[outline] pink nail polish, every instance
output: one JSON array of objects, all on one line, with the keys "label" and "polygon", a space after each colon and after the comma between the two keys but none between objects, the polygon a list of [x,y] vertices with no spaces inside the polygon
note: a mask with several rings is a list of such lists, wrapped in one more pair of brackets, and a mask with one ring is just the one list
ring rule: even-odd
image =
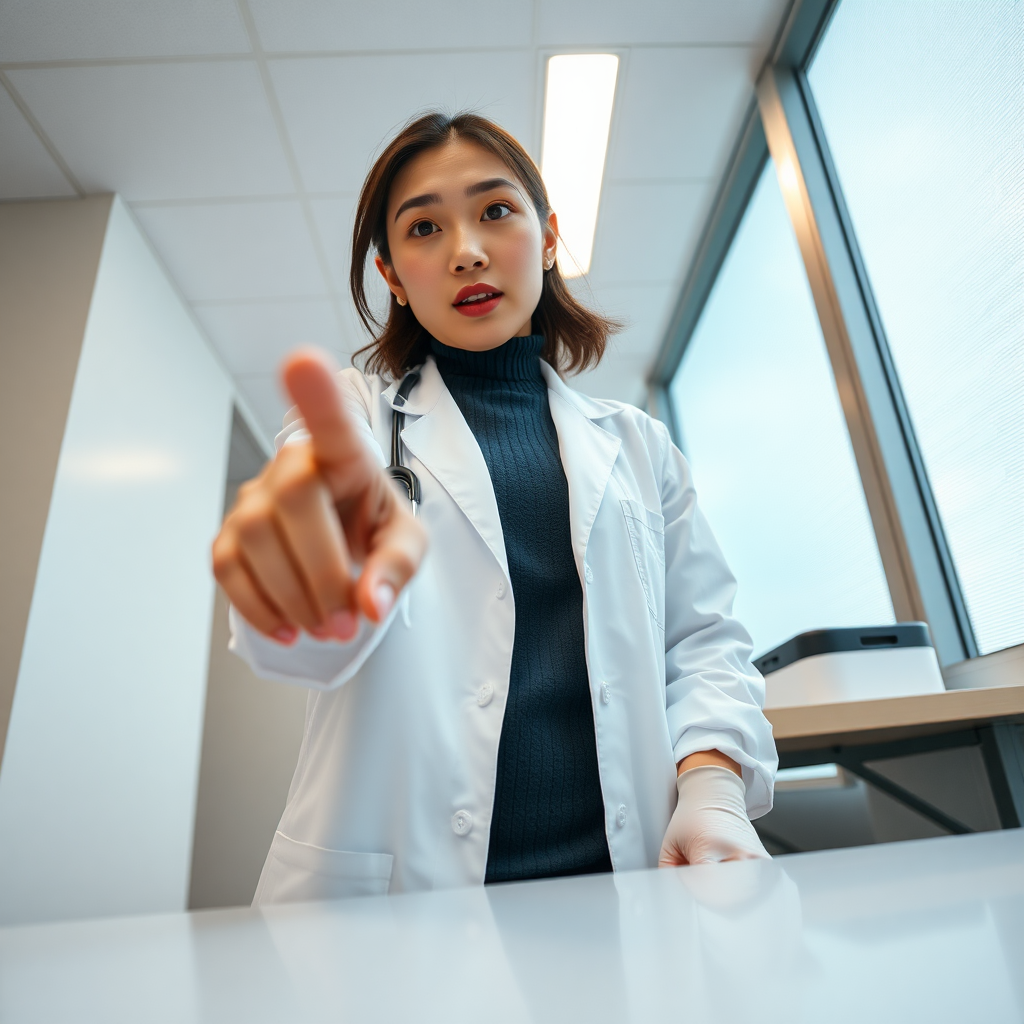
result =
[{"label": "pink nail polish", "polygon": [[383,619],[390,611],[394,603],[396,595],[394,587],[390,583],[383,582],[378,584],[374,590],[374,603],[379,616]]},{"label": "pink nail polish", "polygon": [[275,640],[280,643],[286,645],[291,645],[297,639],[297,630],[292,627],[282,627],[273,634]]},{"label": "pink nail polish", "polygon": [[345,609],[334,613],[331,617],[331,627],[333,635],[339,639],[345,641],[352,639],[358,630],[358,621],[355,615]]}]

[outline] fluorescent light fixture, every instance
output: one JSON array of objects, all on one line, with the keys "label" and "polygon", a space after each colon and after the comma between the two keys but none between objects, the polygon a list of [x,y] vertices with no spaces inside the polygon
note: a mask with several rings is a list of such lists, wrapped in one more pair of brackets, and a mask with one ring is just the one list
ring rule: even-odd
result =
[{"label": "fluorescent light fixture", "polygon": [[165,451],[135,448],[71,452],[62,456],[62,465],[72,478],[78,481],[94,483],[125,483],[165,481],[179,476],[182,467],[174,455]]},{"label": "fluorescent light fixture", "polygon": [[559,268],[566,278],[577,277],[589,272],[608,141],[619,58],[612,54],[573,54],[553,56],[548,60],[542,152],[542,173],[553,209],[557,216],[561,241],[558,251]]}]

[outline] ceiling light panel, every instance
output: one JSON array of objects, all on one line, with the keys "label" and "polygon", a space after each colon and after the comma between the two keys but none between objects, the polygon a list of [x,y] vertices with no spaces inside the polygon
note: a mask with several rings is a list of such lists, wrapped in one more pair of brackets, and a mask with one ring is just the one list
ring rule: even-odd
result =
[{"label": "ceiling light panel", "polygon": [[590,265],[610,128],[619,58],[612,54],[572,54],[553,56],[548,60],[542,151],[542,173],[553,209],[557,215],[561,243],[558,255],[560,269],[565,277],[577,277],[588,272]]}]

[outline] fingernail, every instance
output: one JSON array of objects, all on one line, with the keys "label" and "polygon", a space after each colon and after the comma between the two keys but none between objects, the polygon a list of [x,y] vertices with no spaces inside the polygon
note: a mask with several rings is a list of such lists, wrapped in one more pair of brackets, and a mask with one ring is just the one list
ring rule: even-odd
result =
[{"label": "fingernail", "polygon": [[390,611],[394,603],[396,595],[396,591],[390,583],[383,582],[378,584],[374,590],[374,603],[379,616],[383,619]]},{"label": "fingernail", "polygon": [[282,644],[289,645],[293,643],[297,636],[297,630],[292,627],[282,627],[274,632],[273,636],[276,641]]},{"label": "fingernail", "polygon": [[318,626],[310,630],[311,635],[320,640],[327,640],[333,636],[333,631],[331,627],[326,625]]},{"label": "fingernail", "polygon": [[358,620],[350,611],[342,610],[332,614],[331,619],[331,629],[334,636],[342,640],[348,640],[355,636],[358,629]]}]

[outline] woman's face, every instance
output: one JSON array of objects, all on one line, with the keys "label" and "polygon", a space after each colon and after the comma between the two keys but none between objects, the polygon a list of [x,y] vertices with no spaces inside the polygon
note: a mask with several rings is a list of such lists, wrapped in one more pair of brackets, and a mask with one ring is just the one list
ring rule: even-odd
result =
[{"label": "woman's face", "polygon": [[452,347],[480,351],[496,348],[512,337],[531,333],[531,318],[541,296],[544,269],[554,261],[558,226],[553,213],[543,227],[524,187],[500,158],[472,142],[457,141],[419,154],[404,167],[392,184],[387,213],[387,232],[391,266],[378,257],[375,263],[399,301],[407,301],[420,324],[436,339]]}]

